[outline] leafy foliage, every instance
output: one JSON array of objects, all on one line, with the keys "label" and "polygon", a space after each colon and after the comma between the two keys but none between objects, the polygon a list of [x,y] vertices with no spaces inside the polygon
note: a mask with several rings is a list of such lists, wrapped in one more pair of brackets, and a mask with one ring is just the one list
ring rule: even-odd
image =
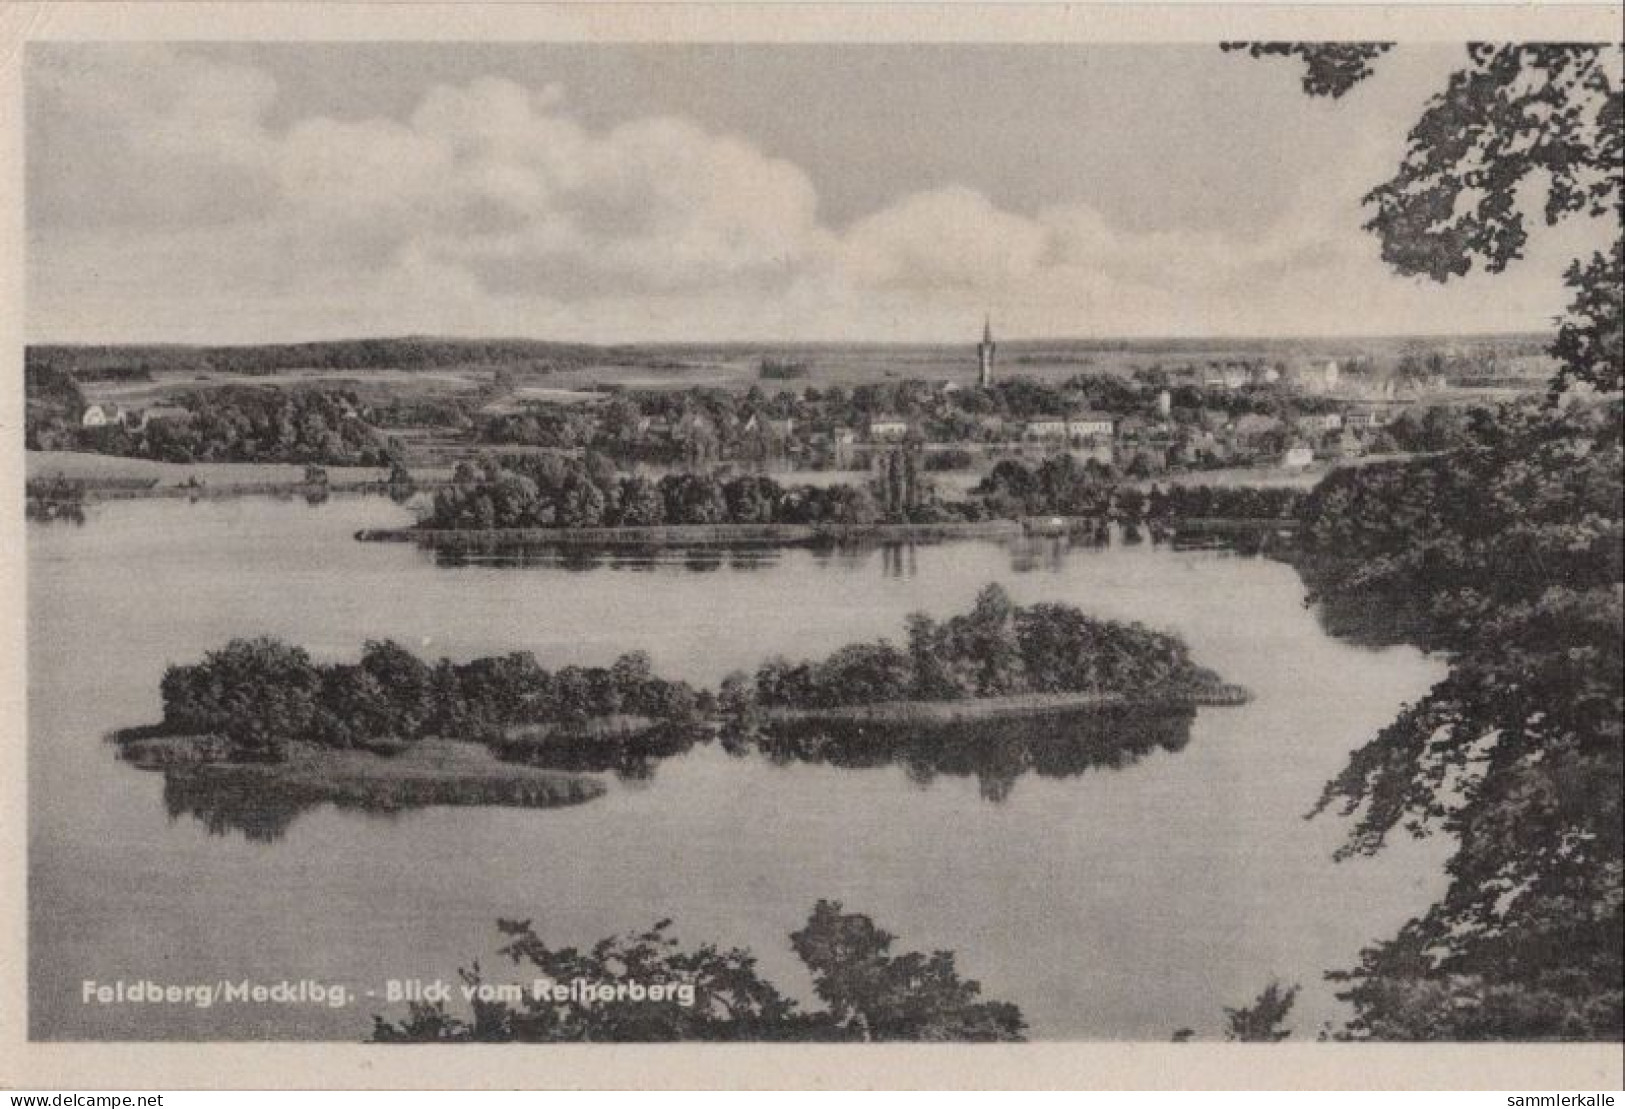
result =
[{"label": "leafy foliage", "polygon": [[1281,1042],[1290,1037],[1290,1030],[1282,1027],[1295,1002],[1299,989],[1296,985],[1288,987],[1278,982],[1271,982],[1250,1005],[1235,1009],[1225,1008],[1227,1026],[1224,1038],[1229,1041],[1250,1042]]},{"label": "leafy foliage", "polygon": [[1282,42],[1252,43],[1232,42],[1221,45],[1225,51],[1246,50],[1252,58],[1274,56],[1293,57],[1304,61],[1303,89],[1311,96],[1341,97],[1374,72],[1371,63],[1391,49],[1394,44],[1375,42],[1325,43],[1300,43]]},{"label": "leafy foliage", "polygon": [[78,424],[85,407],[76,385],[47,363],[28,372],[39,384],[28,392],[30,448],[78,450],[171,462],[274,462],[343,465],[384,465],[389,454],[359,414],[359,402],[353,393],[337,390],[229,386],[186,393],[174,398],[174,413],[137,424],[121,419],[103,426],[83,428]]},{"label": "leafy foliage", "polygon": [[1017,607],[999,585],[984,587],[970,611],[939,623],[923,613],[910,616],[906,651],[884,641],[846,646],[819,663],[769,659],[755,676],[756,705],[772,708],[812,709],[907,700],[938,700],[1074,692],[1108,694],[1163,693],[1178,697],[1217,684],[1215,676],[1192,663],[1187,647],[1175,637],[1130,624],[1095,619],[1059,603]]},{"label": "leafy foliage", "polygon": [[[1619,44],[1475,44],[1467,47],[1467,62],[1432,99],[1409,133],[1407,151],[1396,174],[1366,195],[1373,214],[1365,226],[1380,237],[1384,258],[1400,273],[1425,275],[1439,281],[1468,273],[1476,262],[1494,274],[1522,256],[1528,237],[1528,215],[1522,202],[1529,186],[1545,188],[1539,216],[1547,226],[1578,217],[1612,221],[1611,246],[1574,262],[1564,279],[1574,294],[1552,353],[1562,361],[1553,388],[1581,381],[1604,391],[1619,391],[1625,350],[1621,327],[1625,245],[1620,229],[1625,219],[1625,94]],[[1312,95],[1340,95],[1372,72],[1370,64],[1389,44],[1275,43],[1248,45],[1251,55],[1293,55],[1305,62],[1304,88]]]},{"label": "leafy foliage", "polygon": [[742,524],[863,524],[876,522],[882,514],[867,491],[851,485],[785,486],[759,474],[724,478],[708,473],[673,473],[654,481],[640,475],[621,475],[595,455],[583,460],[550,455],[530,455],[459,467],[451,486],[439,490],[422,526],[437,529],[464,530]]},{"label": "leafy foliage", "polygon": [[[1456,840],[1445,897],[1390,939],[1364,950],[1359,967],[1335,974],[1357,1013],[1344,1035],[1380,1039],[1618,1039],[1625,1035],[1625,973],[1620,946],[1625,865],[1620,794],[1625,790],[1621,643],[1625,631],[1620,380],[1621,332],[1622,99],[1618,45],[1477,45],[1413,128],[1400,170],[1367,197],[1386,259],[1400,271],[1446,280],[1479,265],[1496,273],[1521,256],[1528,235],[1522,195],[1532,181],[1547,185],[1541,216],[1548,225],[1573,217],[1611,218],[1612,246],[1572,265],[1565,278],[1575,295],[1551,352],[1561,361],[1545,410],[1504,409],[1471,422],[1467,440],[1440,457],[1336,474],[1314,492],[1303,513],[1320,593],[1334,600],[1400,604],[1420,615],[1420,639],[1452,656],[1449,676],[1355,753],[1315,808],[1359,816],[1342,856],[1377,851],[1396,827],[1422,836],[1441,829]],[[1302,45],[1294,51],[1311,63],[1337,47]],[[1601,399],[1577,397],[1575,384],[1591,385]]]},{"label": "leafy foliage", "polygon": [[[473,1000],[469,1020],[450,1013],[444,1003],[413,1003],[404,1019],[393,1022],[375,1015],[373,1040],[386,1043],[431,1042],[892,1041],[1013,1041],[1022,1039],[1026,1023],[1015,1004],[982,1000],[980,985],[959,975],[952,952],[891,954],[894,938],[863,915],[846,913],[840,903],[819,900],[804,927],[791,935],[791,945],[811,974],[815,994],[827,1004],[823,1010],[807,1010],[760,974],[755,956],[747,950],[706,944],[687,949],[671,934],[671,920],[662,920],[643,933],[606,938],[586,950],[552,947],[539,936],[530,921],[499,921],[507,942],[501,953],[515,964],[535,970],[534,978],[565,984],[581,980],[611,989],[632,984],[677,984],[692,988],[692,1003],[619,998],[592,1004],[538,997],[528,989],[520,1002]],[[481,983],[478,965],[463,974],[465,984]]]},{"label": "leafy foliage", "polygon": [[609,668],[567,666],[551,673],[541,668],[529,651],[476,659],[462,665],[443,659],[432,666],[392,641],[368,642],[358,664],[317,665],[304,650],[267,638],[233,640],[195,665],[169,666],[161,683],[165,730],[176,734],[224,736],[242,753],[277,758],[289,743],[306,742],[336,747],[361,747],[412,741],[432,735],[500,742],[512,726],[542,724],[576,728],[594,719],[622,714],[687,724],[701,711],[703,699],[689,686],[651,676],[646,655],[625,655]]}]

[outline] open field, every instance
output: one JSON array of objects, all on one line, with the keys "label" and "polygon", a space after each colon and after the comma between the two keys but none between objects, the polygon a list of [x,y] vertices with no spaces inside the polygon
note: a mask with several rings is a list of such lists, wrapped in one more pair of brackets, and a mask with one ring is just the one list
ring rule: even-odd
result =
[{"label": "open field", "polygon": [[310,387],[351,391],[367,399],[417,399],[471,392],[487,383],[491,375],[481,370],[417,370],[381,368],[346,370],[291,370],[259,374],[155,370],[150,381],[83,381],[80,388],[88,403],[114,403],[132,408],[163,403],[180,394],[223,387]]},{"label": "open field", "polygon": [[[499,370],[522,390],[611,388],[676,389],[699,387],[789,389],[870,384],[917,379],[969,383],[975,380],[977,328],[969,328],[962,342],[921,344],[844,342],[786,343],[659,344],[591,347],[538,344],[536,354],[494,363],[484,345],[436,339],[450,350],[436,365],[414,365],[386,352],[367,362],[336,368],[291,364],[286,352],[303,347],[225,348],[233,357],[207,361],[196,348],[106,347],[87,360],[102,368],[139,367],[153,374],[153,381],[115,382],[82,381],[88,398],[143,404],[179,391],[231,384],[321,385],[410,396],[466,392],[490,383]],[[1438,351],[1504,378],[1527,378],[1535,388],[1551,373],[1552,361],[1538,350],[1548,337],[1530,334],[1319,338],[998,339],[997,373],[1057,383],[1080,373],[1132,374],[1135,370],[1251,360],[1288,365],[1329,361],[1387,373],[1406,357]],[[758,370],[765,359],[801,365],[805,375],[786,380],[763,380]],[[221,365],[254,366],[259,352],[262,372],[241,372]],[[368,340],[373,347],[402,341]],[[466,362],[456,356],[466,346]]]},{"label": "open field", "polygon": [[[175,463],[83,452],[55,451],[29,451],[25,453],[27,479],[32,480],[60,476],[94,485],[98,481],[127,481],[155,480],[158,487],[181,485],[194,478],[211,486],[242,484],[304,484],[304,466],[297,464],[267,463]],[[325,468],[331,482],[377,481],[387,477],[387,472],[379,467],[331,466]]]}]

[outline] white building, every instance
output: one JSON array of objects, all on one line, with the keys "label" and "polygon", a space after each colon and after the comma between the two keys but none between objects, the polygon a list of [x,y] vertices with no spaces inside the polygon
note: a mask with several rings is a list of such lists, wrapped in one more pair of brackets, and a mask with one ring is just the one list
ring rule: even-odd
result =
[{"label": "white building", "polygon": [[121,414],[117,405],[111,404],[94,404],[87,406],[82,416],[82,427],[99,427],[106,426],[120,422]]},{"label": "white building", "polygon": [[1330,431],[1340,430],[1343,426],[1343,417],[1339,412],[1311,414],[1299,417],[1296,423],[1299,430],[1308,433],[1322,433]]},{"label": "white building", "polygon": [[907,435],[909,428],[908,422],[900,417],[888,415],[881,415],[872,419],[869,424],[869,436],[871,440],[881,440],[900,439]]},{"label": "white building", "polygon": [[1108,415],[1097,413],[1080,413],[1066,421],[1066,435],[1072,439],[1110,438],[1114,435],[1115,419]]},{"label": "white building", "polygon": [[1041,417],[1028,421],[1025,427],[1025,434],[1030,438],[1053,439],[1065,439],[1068,434],[1068,421],[1060,417]]}]

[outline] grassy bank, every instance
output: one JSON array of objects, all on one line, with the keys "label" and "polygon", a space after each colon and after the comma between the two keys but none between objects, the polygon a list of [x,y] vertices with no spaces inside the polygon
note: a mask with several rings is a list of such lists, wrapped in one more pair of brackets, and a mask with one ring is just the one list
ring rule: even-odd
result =
[{"label": "grassy bank", "polygon": [[841,525],[690,525],[647,527],[448,529],[405,528],[360,530],[355,537],[365,542],[414,542],[432,549],[455,551],[487,551],[521,547],[572,546],[684,547],[769,545],[784,546],[987,537],[994,538],[1020,534],[1021,526],[1017,521],[997,520],[971,523]]},{"label": "grassy bank", "polygon": [[[25,471],[28,481],[47,481],[57,477],[85,483],[87,496],[100,499],[154,496],[217,496],[296,491],[314,488],[305,482],[305,467],[301,464],[232,462],[174,463],[87,452],[25,451]],[[388,472],[377,466],[325,466],[330,492],[382,490]],[[449,468],[414,470],[414,479],[427,488],[450,478]]]},{"label": "grassy bank", "polygon": [[124,759],[140,767],[184,776],[191,785],[235,793],[254,791],[309,803],[326,802],[378,811],[437,805],[487,805],[541,808],[583,803],[602,795],[607,787],[595,776],[550,770],[499,760],[481,744],[443,740],[423,740],[387,756],[362,750],[325,748],[306,744],[292,745],[284,762],[225,761],[223,746],[201,737],[157,735],[149,729],[129,729],[112,737]]},{"label": "grassy bank", "polygon": [[766,720],[943,724],[962,721],[1002,719],[1070,713],[1089,708],[1144,708],[1157,710],[1201,706],[1238,706],[1250,700],[1252,695],[1241,686],[1226,684],[1208,688],[1159,694],[1075,693],[1033,694],[937,701],[899,701],[813,709],[772,709],[763,713]]}]

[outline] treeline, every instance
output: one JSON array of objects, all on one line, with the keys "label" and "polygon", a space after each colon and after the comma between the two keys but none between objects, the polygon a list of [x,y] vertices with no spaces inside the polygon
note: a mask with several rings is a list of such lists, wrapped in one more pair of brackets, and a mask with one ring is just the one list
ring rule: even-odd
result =
[{"label": "treeline", "polygon": [[[1161,387],[1107,373],[1079,374],[1060,384],[1009,377],[988,388],[944,390],[938,382],[916,380],[768,391],[757,384],[742,392],[706,386],[683,390],[617,390],[604,403],[592,406],[531,404],[522,412],[483,415],[476,419],[480,441],[564,448],[591,448],[622,457],[646,456],[652,461],[680,457],[667,438],[665,454],[641,425],[649,420],[677,439],[701,438],[714,457],[736,457],[749,452],[752,420],[791,421],[795,437],[846,427],[862,433],[870,421],[883,415],[909,420],[929,439],[969,442],[996,441],[1019,435],[1019,423],[1033,418],[1066,416],[1084,409],[1114,413],[1150,415]],[[1181,386],[1171,388],[1172,420],[1176,425],[1199,425],[1206,414],[1271,416],[1286,420],[1305,414],[1338,409],[1333,398],[1303,395],[1281,385],[1228,389]]]},{"label": "treeline", "polygon": [[1053,456],[1033,465],[1014,460],[1000,461],[971,492],[982,500],[987,515],[1001,517],[1052,515],[1109,518],[1126,524],[1187,518],[1290,519],[1295,515],[1306,494],[1297,489],[1195,485],[1152,486],[1147,492],[1121,483],[1114,468],[1091,459],[1081,462],[1070,454]]},{"label": "treeline", "polygon": [[923,500],[914,481],[900,474],[883,486],[885,494],[879,501],[865,489],[849,485],[783,485],[760,474],[724,477],[708,473],[675,473],[656,479],[622,473],[600,455],[579,459],[550,455],[527,455],[459,464],[451,484],[437,491],[421,527],[451,530],[528,528],[633,527],[730,524],[863,525],[889,518],[925,522],[964,518],[963,512]]},{"label": "treeline", "polygon": [[1213,486],[1205,485],[1172,485],[1165,487],[1154,485],[1145,496],[1145,517],[1151,520],[1210,518],[1262,520],[1273,519],[1290,520],[1295,518],[1306,497],[1304,490],[1286,487]]},{"label": "treeline", "polygon": [[393,641],[368,642],[357,664],[318,664],[302,649],[268,638],[233,640],[195,665],[170,665],[162,679],[163,731],[176,735],[217,736],[230,743],[237,757],[279,759],[291,743],[304,742],[333,747],[389,748],[433,735],[497,743],[514,727],[533,724],[580,725],[599,717],[629,715],[682,724],[710,710],[710,699],[686,684],[652,677],[646,655],[627,654],[608,667],[565,667],[549,673],[527,651],[457,663],[444,658],[431,665]]},{"label": "treeline", "polygon": [[[1321,557],[1319,566],[1330,590],[1386,589],[1428,596],[1446,624],[1485,615],[1480,605],[1525,600],[1552,584],[1580,590],[1612,587],[1622,580],[1619,405],[1614,404],[1553,414],[1514,409],[1477,413],[1465,432],[1468,445],[1441,456],[1333,471],[1308,494],[1301,513],[1304,546]],[[1469,608],[1455,612],[1455,601],[1468,601]]]},{"label": "treeline", "polygon": [[133,424],[120,420],[101,427],[79,427],[77,417],[36,439],[53,447],[172,462],[265,462],[381,466],[389,464],[389,452],[361,416],[358,398],[350,391],[234,386],[183,393],[170,402],[185,413]]},{"label": "treeline", "polygon": [[159,371],[264,374],[293,370],[412,369],[467,365],[545,365],[555,361],[573,363],[595,356],[596,347],[531,340],[475,340],[404,337],[256,345],[198,346],[156,344],[104,345],[32,345],[26,351],[26,367],[53,370],[89,380],[110,375],[127,376]]},{"label": "treeline", "polygon": [[24,432],[25,448],[30,450],[71,449],[76,442],[81,417],[87,404],[78,385],[70,374],[50,367],[25,365],[25,413]]},{"label": "treeline", "polygon": [[582,458],[548,454],[495,457],[458,465],[451,484],[439,490],[419,526],[437,530],[478,530],[705,525],[864,525],[885,522],[932,524],[1053,515],[1088,517],[1131,525],[1200,517],[1282,520],[1292,519],[1305,494],[1295,489],[1205,486],[1153,486],[1148,492],[1121,482],[1115,469],[1092,460],[1080,462],[1070,454],[1053,456],[1033,465],[1012,460],[1000,461],[963,502],[939,499],[925,478],[916,452],[896,448],[882,457],[872,484],[784,485],[763,475],[722,476],[705,472],[673,473],[657,479],[621,473],[606,457],[591,452]]},{"label": "treeline", "polygon": [[1069,453],[1050,457],[1032,466],[1015,460],[1000,461],[972,490],[973,495],[980,497],[991,515],[1005,517],[1041,515],[1104,516],[1119,508],[1121,494],[1111,467],[1092,459],[1081,462]]},{"label": "treeline", "polygon": [[758,365],[758,375],[765,380],[792,380],[808,377],[810,367],[804,362],[765,357]]},{"label": "treeline", "polygon": [[724,711],[748,712],[757,708],[816,709],[900,701],[932,701],[1039,694],[1183,695],[1218,684],[1215,675],[1195,665],[1183,641],[1141,626],[1091,618],[1075,608],[1058,604],[1016,605],[996,583],[982,590],[970,611],[940,623],[920,612],[909,617],[906,644],[897,647],[885,640],[848,645],[821,661],[792,663],[781,657],[766,661],[751,680],[737,673],[724,682],[718,701]]},{"label": "treeline", "polygon": [[1364,950],[1358,967],[1338,975],[1356,1012],[1351,1034],[1372,1039],[1621,1039],[1625,997],[1621,947],[1622,799],[1625,789],[1621,735],[1625,576],[1620,401],[1520,413],[1512,408],[1473,423],[1468,444],[1446,456],[1334,472],[1314,491],[1302,511],[1307,577],[1326,605],[1391,607],[1411,615],[1420,642],[1449,654],[1448,676],[1360,749],[1323,794],[1318,808],[1358,817],[1343,855],[1374,853],[1391,834],[1442,832],[1455,844],[1446,896],[1390,939]]},{"label": "treeline", "polygon": [[[818,1007],[808,1008],[761,973],[757,957],[746,949],[680,945],[666,919],[637,934],[607,937],[589,945],[556,947],[541,938],[529,921],[499,921],[506,942],[500,953],[532,979],[566,983],[587,981],[606,993],[594,1004],[562,1004],[523,989],[521,1001],[473,1001],[465,1016],[452,1013],[444,1003],[413,1003],[397,1021],[374,1015],[373,1041],[387,1043],[758,1041],[812,1042],[963,1041],[1021,1041],[1027,1022],[1015,1004],[982,998],[980,983],[960,975],[953,952],[894,952],[895,938],[864,915],[844,912],[841,903],[819,900],[802,928],[790,935],[790,945],[810,976]],[[479,984],[478,971],[464,973],[467,985]]]}]

